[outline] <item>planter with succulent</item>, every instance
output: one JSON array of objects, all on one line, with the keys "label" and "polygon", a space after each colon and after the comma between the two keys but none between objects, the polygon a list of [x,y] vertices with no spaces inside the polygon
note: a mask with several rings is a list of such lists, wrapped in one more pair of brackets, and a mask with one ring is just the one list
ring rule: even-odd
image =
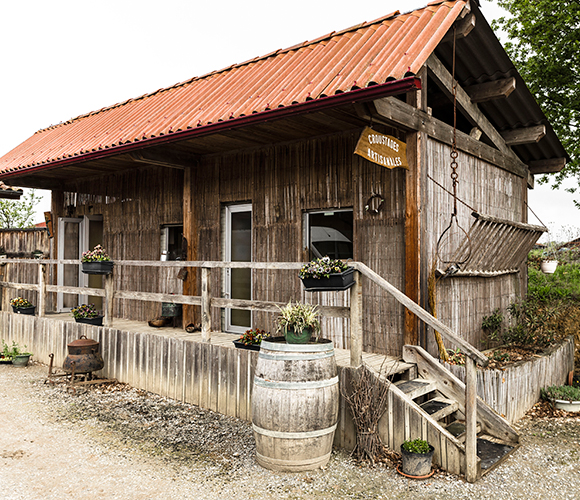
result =
[{"label": "planter with succulent", "polygon": [[354,285],[354,268],[348,266],[342,260],[331,259],[327,256],[325,257],[313,260],[302,267],[299,274],[306,291],[339,291],[346,290]]},{"label": "planter with succulent", "polygon": [[317,306],[309,304],[295,303],[290,302],[285,306],[280,309],[280,315],[278,319],[278,326],[277,331],[282,332],[288,344],[302,344],[309,343],[312,339],[318,343],[320,332],[320,322],[318,316]]},{"label": "planter with succulent", "polygon": [[0,360],[3,364],[7,363],[11,363],[15,366],[22,367],[27,366],[30,358],[33,354],[26,351],[27,347],[25,344],[22,350],[17,343],[13,341],[12,346],[8,346],[2,339],[2,350],[0,356]]},{"label": "planter with succulent", "polygon": [[238,340],[234,340],[233,342],[236,348],[246,349],[251,350],[259,351],[262,340],[270,339],[270,333],[263,330],[253,328],[255,329],[248,329]]},{"label": "planter with succulent", "polygon": [[11,299],[10,304],[13,308],[13,312],[19,314],[34,315],[35,309],[36,306],[32,305],[28,300],[21,297],[18,297]]},{"label": "planter with succulent", "polygon": [[399,472],[405,476],[417,479],[423,479],[429,477],[433,474],[432,467],[432,460],[434,452],[434,447],[424,440],[420,439],[416,439],[411,441],[405,441],[401,446],[402,464]]},{"label": "planter with succulent", "polygon": [[100,244],[95,246],[92,251],[83,252],[81,261],[82,263],[82,272],[86,274],[106,275],[111,273],[114,265],[114,263],[106,253],[103,247]]},{"label": "planter with succulent", "polygon": [[580,387],[570,386],[563,385],[565,386],[553,386],[547,387],[541,390],[541,397],[551,403],[555,408],[571,412],[580,412]]},{"label": "planter with succulent", "polygon": [[89,324],[97,326],[102,326],[103,322],[103,316],[99,314],[95,308],[94,304],[82,304],[71,310],[71,313],[77,323],[82,323]]}]

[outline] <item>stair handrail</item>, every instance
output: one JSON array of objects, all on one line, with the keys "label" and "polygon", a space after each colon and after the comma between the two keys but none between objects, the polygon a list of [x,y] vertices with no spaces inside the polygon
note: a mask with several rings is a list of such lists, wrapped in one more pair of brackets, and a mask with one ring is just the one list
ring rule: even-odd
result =
[{"label": "stair handrail", "polygon": [[443,337],[460,347],[463,353],[479,365],[483,367],[488,366],[489,360],[487,357],[468,342],[457,335],[447,326],[424,309],[390,283],[364,264],[360,262],[348,263],[357,269],[362,274],[386,291],[405,307],[412,312],[428,325],[440,332]]}]

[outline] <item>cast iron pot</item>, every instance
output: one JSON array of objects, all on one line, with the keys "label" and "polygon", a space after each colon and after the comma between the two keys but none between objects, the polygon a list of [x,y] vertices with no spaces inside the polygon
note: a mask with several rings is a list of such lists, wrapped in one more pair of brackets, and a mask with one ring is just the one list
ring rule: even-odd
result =
[{"label": "cast iron pot", "polygon": [[83,334],[80,338],[72,342],[67,345],[69,354],[65,359],[63,365],[63,370],[68,373],[72,373],[74,365],[74,374],[89,373],[100,370],[104,367],[104,361],[99,351],[99,342],[91,339],[87,339]]}]

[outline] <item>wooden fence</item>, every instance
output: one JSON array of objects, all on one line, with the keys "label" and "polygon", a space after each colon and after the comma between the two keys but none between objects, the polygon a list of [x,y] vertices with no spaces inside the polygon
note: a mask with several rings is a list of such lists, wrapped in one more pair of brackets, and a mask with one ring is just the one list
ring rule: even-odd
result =
[{"label": "wooden fence", "polygon": [[[477,375],[477,395],[487,402],[494,410],[508,421],[512,423],[520,419],[540,399],[540,389],[548,386],[565,384],[569,373],[574,369],[574,360],[575,346],[573,337],[569,337],[563,344],[551,348],[545,353],[509,366],[504,369],[478,370]],[[445,367],[461,380],[465,381],[465,367],[456,365],[451,365],[444,363]]]}]

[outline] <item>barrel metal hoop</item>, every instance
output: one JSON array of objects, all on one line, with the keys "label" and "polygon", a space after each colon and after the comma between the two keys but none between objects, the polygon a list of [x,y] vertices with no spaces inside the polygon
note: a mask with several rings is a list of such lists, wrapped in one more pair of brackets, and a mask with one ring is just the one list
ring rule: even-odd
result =
[{"label": "barrel metal hoop", "polygon": [[296,360],[303,361],[307,361],[323,359],[335,356],[333,351],[326,351],[328,352],[314,353],[307,353],[303,354],[297,353],[280,353],[260,352],[259,357],[261,359],[280,361]]},{"label": "barrel metal hoop", "polygon": [[321,388],[330,387],[338,384],[339,378],[336,376],[329,379],[314,381],[293,382],[277,381],[273,381],[265,380],[257,376],[254,376],[254,384],[260,387],[287,390],[300,390]]},{"label": "barrel metal hoop", "polygon": [[272,351],[295,352],[319,352],[332,351],[334,350],[334,346],[332,342],[324,343],[295,344],[288,344],[280,342],[270,342],[264,339],[261,344],[261,348]]},{"label": "barrel metal hoop", "polygon": [[254,431],[258,434],[263,435],[269,437],[287,439],[304,439],[320,437],[335,432],[338,424],[334,424],[333,426],[323,429],[310,431],[300,432],[285,432],[277,431],[266,429],[259,427],[255,424],[252,424]]}]

